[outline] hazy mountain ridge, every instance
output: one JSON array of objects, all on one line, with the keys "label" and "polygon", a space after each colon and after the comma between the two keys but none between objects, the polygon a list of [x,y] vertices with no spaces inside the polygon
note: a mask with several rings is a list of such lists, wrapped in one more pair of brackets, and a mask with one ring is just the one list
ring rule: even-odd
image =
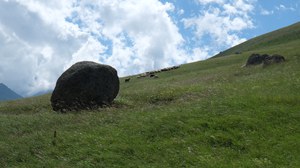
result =
[{"label": "hazy mountain ridge", "polygon": [[20,96],[20,95],[16,93],[5,85],[6,84],[0,83],[0,101],[13,100],[22,98],[22,96]]}]

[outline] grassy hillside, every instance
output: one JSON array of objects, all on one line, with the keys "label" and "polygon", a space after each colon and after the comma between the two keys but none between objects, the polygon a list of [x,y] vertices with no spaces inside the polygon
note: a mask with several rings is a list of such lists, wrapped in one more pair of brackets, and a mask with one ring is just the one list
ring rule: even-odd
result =
[{"label": "grassy hillside", "polygon": [[276,47],[276,46],[280,47],[281,44],[285,43],[289,43],[298,41],[300,38],[300,22],[294,24],[278,30],[256,37],[236,46],[222,52],[216,55],[214,58],[217,57],[225,56],[237,53],[240,53],[255,50],[262,49],[266,49],[272,47]]},{"label": "grassy hillside", "polygon": [[[132,81],[125,83],[121,78],[121,89],[113,107],[90,111],[75,112],[64,114],[57,113],[52,111],[49,103],[50,95],[20,100],[0,103],[0,167],[168,167],[296,167],[300,167],[300,40],[296,39],[278,44],[263,47],[253,48],[238,55],[229,55],[195,63],[183,65],[178,69],[158,74],[158,79],[147,78],[139,79],[132,77]],[[245,68],[240,68],[246,61],[248,57],[252,52],[284,55],[288,59],[285,63],[263,67],[259,65]]]}]

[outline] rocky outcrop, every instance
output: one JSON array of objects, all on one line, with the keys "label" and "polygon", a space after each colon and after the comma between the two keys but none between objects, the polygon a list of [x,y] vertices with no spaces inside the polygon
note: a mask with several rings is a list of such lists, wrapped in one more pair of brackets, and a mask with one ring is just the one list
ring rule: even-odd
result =
[{"label": "rocky outcrop", "polygon": [[283,56],[276,54],[271,56],[267,54],[259,55],[261,54],[252,54],[248,59],[246,63],[246,66],[255,65],[263,64],[264,65],[269,65],[273,63],[280,63],[286,60],[285,59]]}]

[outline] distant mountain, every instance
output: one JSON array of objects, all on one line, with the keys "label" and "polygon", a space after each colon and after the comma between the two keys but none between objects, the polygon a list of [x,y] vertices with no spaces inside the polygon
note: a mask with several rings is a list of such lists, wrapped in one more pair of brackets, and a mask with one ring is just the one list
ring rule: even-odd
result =
[{"label": "distant mountain", "polygon": [[32,97],[39,96],[46,94],[49,94],[53,92],[53,90],[51,89],[47,90],[46,90],[38,92],[33,95],[32,96]]},{"label": "distant mountain", "polygon": [[19,99],[23,97],[19,95],[12,90],[2,83],[0,83],[0,101],[11,100]]}]

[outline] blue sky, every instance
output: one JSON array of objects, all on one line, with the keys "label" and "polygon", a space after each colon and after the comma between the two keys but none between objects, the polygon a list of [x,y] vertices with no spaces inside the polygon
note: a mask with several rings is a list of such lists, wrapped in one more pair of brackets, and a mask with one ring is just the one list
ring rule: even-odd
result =
[{"label": "blue sky", "polygon": [[[253,27],[244,30],[240,32],[240,37],[244,37],[244,38],[248,39],[267,33],[294,23],[299,22],[300,18],[300,0],[250,0],[250,1],[254,8],[249,14],[253,23]],[[174,4],[177,9],[182,9],[185,13],[181,15],[175,12],[171,13],[174,20],[179,20],[184,18],[191,17],[199,15],[203,11],[207,11],[209,8],[220,7],[220,4],[216,3],[212,0],[211,3],[205,4],[195,5],[195,0],[190,0],[186,1],[180,0],[161,0],[163,3],[170,2]],[[191,38],[193,36],[192,31],[184,28],[180,22],[177,26],[180,28],[180,32],[187,38]],[[227,46],[224,46],[224,50],[228,48]],[[204,43],[206,42],[204,39]]]},{"label": "blue sky", "polygon": [[[292,24],[296,22],[299,22],[300,18],[300,1],[298,0],[284,0],[268,1],[264,0],[264,1],[260,0],[259,2],[258,0],[258,7],[259,13],[253,16],[255,25],[257,27],[253,28],[255,29],[249,30],[249,34],[248,38],[249,38],[269,32],[286,26]],[[270,13],[266,15],[262,14],[263,10],[265,10]],[[248,34],[247,31],[246,34]]]},{"label": "blue sky", "polygon": [[[275,30],[294,23],[300,21],[300,0],[259,0],[253,1],[254,6],[254,10],[250,14],[254,23],[255,28],[246,30],[244,34],[247,38],[251,38],[257,35],[259,35]],[[186,3],[182,1],[176,3],[176,0],[171,0],[183,8],[188,14],[185,16],[191,15],[195,15],[192,13],[197,13],[199,9],[192,1],[188,1],[191,3]],[[195,12],[190,12],[191,10]],[[166,2],[166,0],[163,1]]]},{"label": "blue sky", "polygon": [[37,93],[53,89],[59,75],[73,64],[79,61],[87,60],[110,65],[117,69],[119,76],[125,76],[175,65],[204,60],[219,52],[259,35],[299,22],[300,18],[300,0],[92,0],[70,0],[66,1],[56,0],[47,1],[33,0],[0,0],[0,82],[5,84],[23,96],[30,96]]}]

